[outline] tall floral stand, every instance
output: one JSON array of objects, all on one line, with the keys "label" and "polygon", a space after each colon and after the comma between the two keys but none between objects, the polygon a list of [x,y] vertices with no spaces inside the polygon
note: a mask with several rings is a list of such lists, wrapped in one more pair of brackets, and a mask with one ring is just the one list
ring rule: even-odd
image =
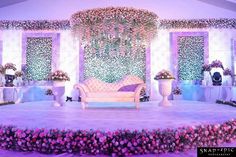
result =
[{"label": "tall floral stand", "polygon": [[160,101],[159,106],[171,106],[173,105],[169,102],[168,97],[171,93],[172,87],[172,83],[173,79],[160,79],[158,80],[159,84],[159,93],[161,94],[162,98],[161,103]]},{"label": "tall floral stand", "polygon": [[65,102],[64,99],[63,94],[64,96],[65,90],[65,81],[54,81],[53,84],[53,92],[55,101],[54,102],[54,106],[63,106]]}]

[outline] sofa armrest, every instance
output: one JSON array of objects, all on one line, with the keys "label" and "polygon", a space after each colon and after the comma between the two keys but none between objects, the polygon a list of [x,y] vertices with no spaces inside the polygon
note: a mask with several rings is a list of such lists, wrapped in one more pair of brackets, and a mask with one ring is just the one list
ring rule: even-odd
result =
[{"label": "sofa armrest", "polygon": [[74,88],[79,90],[81,97],[86,97],[86,93],[89,93],[89,90],[87,86],[83,84],[79,83],[79,84],[74,85]]},{"label": "sofa armrest", "polygon": [[140,96],[140,94],[143,88],[146,89],[146,84],[143,83],[143,84],[138,85],[135,90],[135,102],[139,102]]}]

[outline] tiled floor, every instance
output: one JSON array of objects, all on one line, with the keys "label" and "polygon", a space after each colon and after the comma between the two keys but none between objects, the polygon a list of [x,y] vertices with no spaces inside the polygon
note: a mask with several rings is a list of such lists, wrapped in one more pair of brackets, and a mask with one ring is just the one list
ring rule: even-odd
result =
[{"label": "tiled floor", "polygon": [[[108,131],[108,130],[125,129],[154,129],[159,128],[163,129],[168,128],[174,128],[182,126],[189,126],[203,124],[221,123],[231,119],[236,119],[236,109],[230,106],[219,104],[199,102],[189,101],[173,101],[173,106],[169,107],[159,107],[157,102],[149,102],[141,103],[141,107],[138,111],[134,108],[134,104],[128,103],[90,103],[87,110],[82,110],[79,102],[70,102],[61,107],[55,107],[52,102],[40,102],[26,103],[14,105],[0,106],[0,124],[7,125],[14,125],[23,128],[42,128],[79,129],[98,129]],[[0,150],[0,157],[21,156],[31,157],[34,156],[44,157],[49,156],[56,156],[54,155],[44,155],[36,153],[22,153]],[[192,157],[196,156],[196,150],[178,154],[163,154],[157,156],[164,157]],[[76,155],[61,154],[60,156],[71,157]],[[236,142],[229,145],[236,146]],[[156,156],[154,155],[144,155],[147,156]]]}]

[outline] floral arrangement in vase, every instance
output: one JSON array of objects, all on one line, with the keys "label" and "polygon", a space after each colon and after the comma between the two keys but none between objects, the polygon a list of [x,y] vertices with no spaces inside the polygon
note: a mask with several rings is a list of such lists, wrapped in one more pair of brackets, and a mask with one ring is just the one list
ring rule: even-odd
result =
[{"label": "floral arrangement in vase", "polygon": [[171,73],[171,72],[167,70],[163,70],[159,72],[154,78],[154,80],[167,79],[175,79],[175,78]]},{"label": "floral arrangement in vase", "polygon": [[47,95],[53,95],[53,93],[52,89],[47,89],[45,93]]},{"label": "floral arrangement in vase", "polygon": [[202,67],[202,72],[207,71],[205,72],[210,72],[212,67],[211,68],[211,64],[204,64]]},{"label": "floral arrangement in vase", "polygon": [[223,74],[225,76],[232,76],[232,73],[230,69],[229,68],[225,68],[227,69],[224,69]]},{"label": "floral arrangement in vase", "polygon": [[220,68],[224,69],[222,62],[219,60],[216,60],[212,61],[211,65],[210,63],[211,67],[212,68]]},{"label": "floral arrangement in vase", "polygon": [[0,74],[5,74],[5,69],[1,64],[0,67]]},{"label": "floral arrangement in vase", "polygon": [[15,73],[15,77],[22,77],[23,76],[23,72],[21,71],[16,71]]},{"label": "floral arrangement in vase", "polygon": [[15,71],[17,70],[16,67],[16,65],[12,63],[6,63],[4,66],[5,71],[7,69],[11,69]]},{"label": "floral arrangement in vase", "polygon": [[70,81],[70,79],[67,73],[62,71],[63,70],[56,70],[54,73],[53,71],[49,77],[50,80],[57,81]]},{"label": "floral arrangement in vase", "polygon": [[171,92],[175,95],[181,95],[182,93],[181,89],[178,87],[177,87]]}]

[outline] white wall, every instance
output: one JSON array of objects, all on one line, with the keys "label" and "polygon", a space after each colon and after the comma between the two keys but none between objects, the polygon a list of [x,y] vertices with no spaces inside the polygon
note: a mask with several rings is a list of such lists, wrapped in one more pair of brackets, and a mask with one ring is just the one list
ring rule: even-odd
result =
[{"label": "white wall", "polygon": [[[221,60],[224,66],[231,68],[231,39],[236,37],[236,30],[232,29],[168,29],[159,29],[157,38],[152,42],[151,49],[151,94],[152,100],[156,100],[160,98],[160,96],[158,93],[158,82],[153,79],[158,72],[163,69],[167,69],[171,70],[173,65],[171,63],[172,57],[171,53],[170,32],[179,32],[186,31],[184,32],[197,31],[208,31],[209,35],[209,60],[210,62],[216,59]],[[73,39],[70,30],[65,30],[61,31],[56,31],[61,34],[60,39],[60,61],[59,68],[65,71],[70,75],[71,81],[66,83],[66,95],[76,95],[73,90],[73,86],[79,79],[79,46],[78,48],[79,43]],[[21,65],[22,47],[22,35],[23,31],[19,30],[6,30],[0,31],[0,35],[3,42],[3,54],[2,52],[3,60],[3,65],[7,62],[11,62],[17,65],[17,67],[19,70]]]},{"label": "white wall", "polygon": [[[209,63],[216,59],[222,61],[223,64],[225,68],[229,67],[227,68],[232,69],[231,58],[232,60],[231,55],[232,51],[231,46],[231,40],[236,37],[236,30],[234,29],[168,29],[170,30],[165,29],[162,29],[158,30],[158,36],[153,42],[151,48],[151,86],[152,84],[151,92],[151,96],[153,100],[159,99],[161,98],[158,91],[158,83],[157,81],[153,79],[157,73],[163,69],[165,69],[172,70],[173,68],[171,62],[173,56],[171,56],[171,51],[170,32],[190,32],[207,31],[209,36]],[[226,81],[223,76],[223,83]]]}]

